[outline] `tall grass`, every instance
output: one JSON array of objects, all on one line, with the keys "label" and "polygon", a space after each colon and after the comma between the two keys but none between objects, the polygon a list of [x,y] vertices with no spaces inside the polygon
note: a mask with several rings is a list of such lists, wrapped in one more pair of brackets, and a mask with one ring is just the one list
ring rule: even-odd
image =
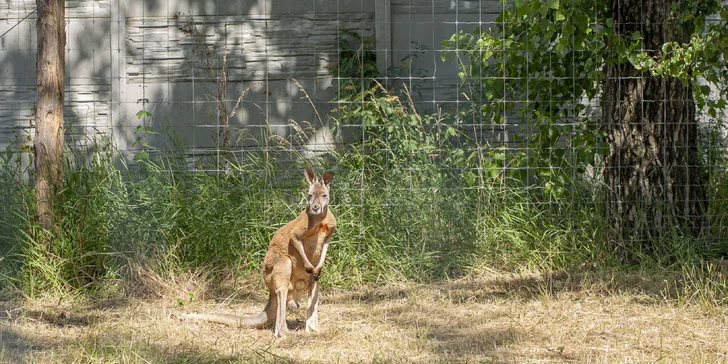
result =
[{"label": "tall grass", "polygon": [[[603,214],[594,183],[584,179],[572,180],[559,196],[508,174],[507,155],[477,143],[477,138],[457,122],[457,116],[444,114],[420,115],[405,94],[397,96],[376,85],[360,108],[341,108],[341,118],[349,122],[358,116],[366,137],[318,157],[309,157],[288,141],[270,134],[265,141],[266,148],[252,148],[228,162],[222,172],[211,158],[188,159],[184,149],[169,136],[169,148],[159,150],[130,167],[125,158],[107,139],[94,139],[86,149],[69,147],[61,210],[56,218],[58,229],[43,232],[35,222],[32,176],[24,152],[10,147],[0,158],[0,282],[17,293],[31,296],[69,292],[98,292],[125,293],[133,279],[133,268],[142,264],[162,279],[171,279],[184,272],[204,270],[212,279],[258,275],[272,233],[304,209],[305,182],[301,172],[304,166],[336,172],[332,188],[332,209],[339,221],[324,271],[323,284],[344,287],[365,283],[405,279],[424,281],[453,277],[492,268],[515,270],[557,270],[588,266],[617,267],[618,261],[603,243]],[[696,241],[676,238],[673,247],[659,257],[645,257],[645,268],[674,265],[688,273],[694,292],[711,288],[700,297],[710,297],[715,302],[725,302],[724,276],[719,272],[688,268],[701,259]],[[300,128],[296,138],[306,138],[307,130]]]}]

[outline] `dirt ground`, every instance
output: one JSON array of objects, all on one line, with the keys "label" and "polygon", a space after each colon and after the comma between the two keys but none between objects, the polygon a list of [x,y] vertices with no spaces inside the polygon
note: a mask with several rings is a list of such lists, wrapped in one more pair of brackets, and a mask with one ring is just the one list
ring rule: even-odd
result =
[{"label": "dirt ground", "polygon": [[619,280],[565,275],[489,274],[484,276],[430,284],[402,283],[345,290],[324,289],[319,313],[321,330],[315,333],[303,332],[305,309],[288,314],[289,336],[274,339],[272,329],[238,329],[215,324],[181,320],[178,315],[189,312],[222,312],[246,315],[258,313],[264,305],[267,294],[249,283],[226,297],[196,299],[183,291],[171,296],[149,299],[78,300],[74,302],[42,300],[0,302],[0,361],[9,363],[28,362],[52,363],[97,362],[169,363],[174,362],[204,363],[271,362],[575,362],[585,363],[678,362],[728,362],[728,308],[681,303],[680,299],[666,298],[665,282],[635,276]]}]

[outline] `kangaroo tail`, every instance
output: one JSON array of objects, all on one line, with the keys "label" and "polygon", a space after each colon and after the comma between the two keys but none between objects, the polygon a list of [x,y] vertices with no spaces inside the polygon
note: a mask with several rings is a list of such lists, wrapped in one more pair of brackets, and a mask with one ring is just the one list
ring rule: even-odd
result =
[{"label": "kangaroo tail", "polygon": [[269,318],[267,313],[264,311],[257,315],[248,317],[239,316],[228,314],[217,313],[201,314],[187,314],[182,317],[186,318],[218,323],[240,328],[263,328],[275,321],[275,317]]},{"label": "kangaroo tail", "polygon": [[277,305],[277,298],[274,292],[270,291],[269,294],[269,299],[263,311],[257,315],[248,317],[239,316],[219,313],[201,314],[187,314],[182,316],[183,318],[192,319],[218,323],[240,328],[256,328],[260,329],[270,325],[276,321]]}]

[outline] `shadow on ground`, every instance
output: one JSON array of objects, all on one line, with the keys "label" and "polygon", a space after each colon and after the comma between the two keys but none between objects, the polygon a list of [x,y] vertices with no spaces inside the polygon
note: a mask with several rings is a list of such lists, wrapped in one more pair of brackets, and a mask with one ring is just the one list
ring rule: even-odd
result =
[{"label": "shadow on ground", "polygon": [[[305,351],[309,348],[340,352],[342,356],[322,356],[342,361],[373,360],[393,355],[396,361],[498,361],[519,362],[529,360],[580,361],[557,342],[551,348],[552,335],[564,316],[579,321],[578,313],[570,312],[573,302],[584,302],[602,319],[602,301],[619,295],[622,302],[633,303],[630,313],[636,317],[654,307],[664,307],[665,300],[670,298],[669,282],[680,277],[652,276],[644,277],[638,274],[603,272],[559,272],[540,274],[495,274],[427,284],[408,282],[363,286],[350,290],[323,288],[321,310],[322,332],[304,333],[304,309],[290,312],[287,320],[291,338],[272,339],[272,330],[237,329],[209,323],[187,322],[176,319],[176,314],[193,311],[214,311],[247,315],[260,312],[266,301],[257,282],[241,282],[241,290],[206,290],[204,294],[182,304],[172,296],[149,299],[90,300],[74,304],[69,303],[0,301],[0,362],[44,362],[49,355],[56,362],[79,361],[132,361],[209,363],[216,362],[307,361],[324,353]],[[586,339],[598,343],[598,329]],[[568,341],[570,332],[561,341]]]},{"label": "shadow on ground", "polygon": [[627,294],[641,297],[647,304],[674,298],[675,283],[681,284],[681,276],[677,273],[670,275],[645,275],[637,273],[611,272],[569,272],[561,271],[538,274],[495,274],[491,276],[473,277],[450,281],[437,282],[430,284],[405,283],[397,285],[376,286],[372,285],[364,286],[354,291],[345,291],[333,289],[329,295],[329,299],[335,302],[354,302],[377,303],[383,301],[406,299],[419,294],[424,290],[441,297],[448,302],[455,303],[491,302],[501,300],[518,300],[522,302],[539,300],[545,296],[554,296],[567,295],[578,296],[583,294],[602,295]]},{"label": "shadow on ground", "polygon": [[[226,355],[211,347],[203,344],[197,345],[190,339],[181,344],[162,344],[137,335],[133,330],[128,328],[117,330],[113,326],[121,326],[117,320],[122,316],[116,305],[92,303],[71,309],[63,309],[50,307],[29,309],[16,302],[0,302],[0,363],[55,362],[95,362],[140,362],[195,363],[235,363],[269,361],[292,362],[287,358],[264,350],[252,350],[243,354]],[[104,314],[99,314],[99,309],[111,311]],[[76,334],[66,334],[75,330]]]},{"label": "shadow on ground", "polygon": [[[422,349],[443,360],[468,361],[505,361],[519,362],[537,357],[546,360],[568,361],[577,359],[561,347],[540,347],[538,353],[524,352],[522,348],[549,341],[549,329],[538,326],[524,326],[520,324],[522,316],[530,313],[519,311],[542,302],[575,301],[583,297],[591,299],[621,295],[638,305],[658,305],[672,296],[666,282],[679,277],[645,276],[633,273],[593,272],[556,272],[539,274],[495,274],[491,276],[474,277],[430,284],[406,283],[362,287],[356,291],[329,290],[325,304],[357,304],[369,307],[369,315],[381,321],[383,325],[392,325],[413,336],[420,343]],[[363,317],[351,317],[354,321]]]}]

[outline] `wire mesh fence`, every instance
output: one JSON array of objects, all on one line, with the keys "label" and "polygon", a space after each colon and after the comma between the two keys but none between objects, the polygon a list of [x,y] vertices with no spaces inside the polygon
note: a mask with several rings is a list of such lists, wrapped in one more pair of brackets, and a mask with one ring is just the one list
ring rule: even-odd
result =
[{"label": "wire mesh fence", "polygon": [[[636,245],[638,251],[671,216],[642,215],[637,205],[653,210],[698,198],[700,207],[681,214],[668,208],[678,219],[705,216],[697,235],[712,249],[724,242],[726,213],[725,110],[712,115],[704,105],[675,109],[673,103],[693,104],[693,90],[677,96],[654,76],[657,94],[640,89],[629,81],[648,79],[644,70],[607,72],[606,38],[600,34],[613,25],[605,23],[606,2],[593,0],[572,3],[441,0],[279,0],[194,2],[190,1],[67,0],[65,139],[74,147],[98,147],[97,138],[108,138],[130,165],[174,157],[166,166],[179,174],[200,172],[231,182],[220,187],[227,194],[243,193],[230,203],[242,216],[207,216],[213,220],[244,225],[228,238],[230,247],[260,245],[265,233],[249,227],[276,224],[302,206],[301,169],[305,164],[336,171],[332,207],[351,223],[340,239],[362,252],[369,243],[386,247],[402,242],[423,261],[446,262],[435,266],[456,269],[449,263],[473,252],[483,255],[487,245],[548,252],[538,258],[561,263],[592,249],[585,241],[614,241],[610,248]],[[35,16],[35,2],[15,0],[0,3],[0,48],[0,113],[2,145],[31,144],[35,90]],[[656,166],[620,157],[617,134],[637,140],[666,136],[658,141],[623,145]],[[610,128],[603,110],[607,106],[639,115],[625,124]],[[656,191],[649,202],[626,190],[613,191],[628,173],[638,189]],[[699,169],[700,180],[673,176],[667,167]],[[646,232],[608,237],[616,222]],[[705,188],[704,194],[675,197],[696,182]],[[707,103],[721,101],[720,86],[701,94]],[[618,90],[604,98],[604,80],[613,80]],[[686,131],[669,128],[672,123],[688,124]],[[188,193],[201,193],[202,187],[192,183]],[[689,116],[676,122],[675,112]],[[670,159],[681,152],[691,157]],[[626,106],[632,96],[637,104]]]}]

